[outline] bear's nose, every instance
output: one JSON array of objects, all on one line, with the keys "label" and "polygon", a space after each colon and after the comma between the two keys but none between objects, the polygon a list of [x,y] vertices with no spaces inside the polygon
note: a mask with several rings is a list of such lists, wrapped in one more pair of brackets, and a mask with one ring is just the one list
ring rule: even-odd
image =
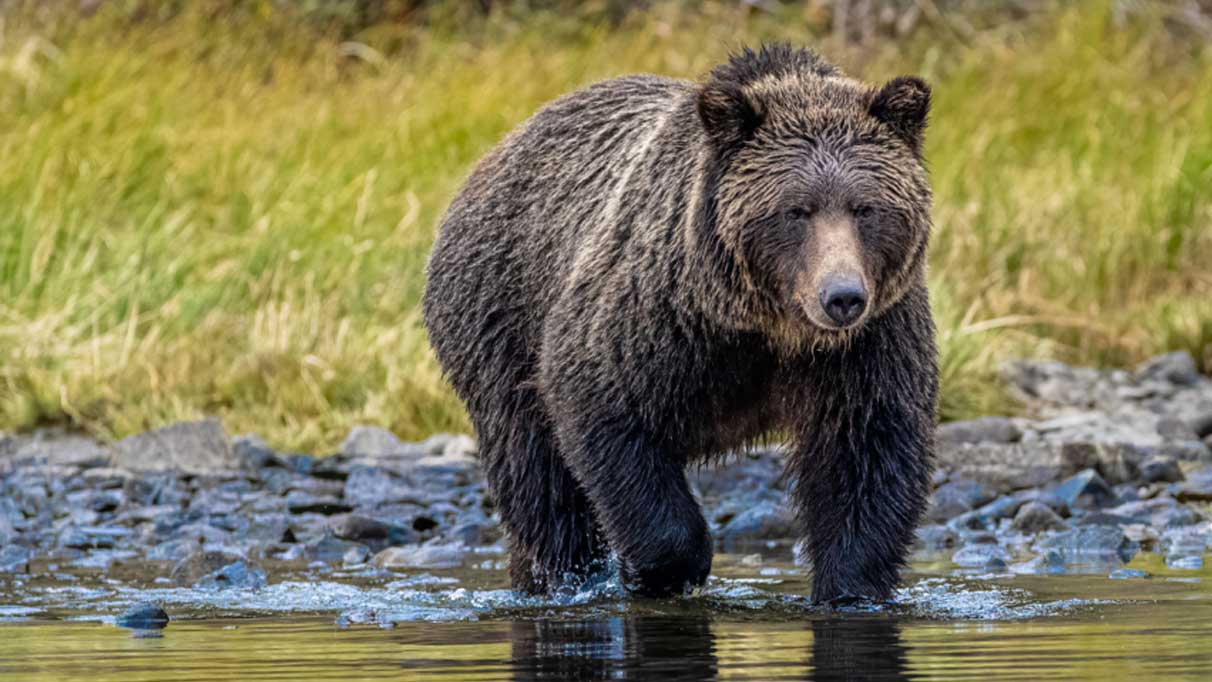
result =
[{"label": "bear's nose", "polygon": [[820,298],[822,306],[829,317],[840,326],[850,325],[860,317],[865,309],[867,301],[867,294],[861,281],[847,278],[827,281],[821,292]]}]

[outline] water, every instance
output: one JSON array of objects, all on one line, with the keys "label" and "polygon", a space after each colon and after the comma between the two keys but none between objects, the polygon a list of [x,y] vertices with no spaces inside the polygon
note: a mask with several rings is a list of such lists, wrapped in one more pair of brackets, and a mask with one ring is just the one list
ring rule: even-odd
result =
[{"label": "water", "polygon": [[[303,569],[259,590],[201,591],[169,588],[145,577],[156,572],[125,564],[107,575],[81,570],[32,579],[0,579],[0,679],[43,681],[87,678],[93,682],[155,680],[549,680],[1020,679],[1027,680],[1212,679],[1212,570],[1170,570],[1156,554],[1140,554],[1130,566],[1150,573],[1148,579],[1110,580],[1105,571],[1057,576],[964,574],[945,562],[915,562],[894,605],[827,612],[807,604],[808,583],[786,557],[775,553],[762,556],[719,555],[710,585],[691,598],[656,601],[625,599],[610,580],[551,600],[520,599],[505,589],[498,558],[479,556],[462,569],[400,573]],[[173,618],[167,629],[147,633],[117,627],[112,621],[128,604],[147,599],[161,602]]]}]

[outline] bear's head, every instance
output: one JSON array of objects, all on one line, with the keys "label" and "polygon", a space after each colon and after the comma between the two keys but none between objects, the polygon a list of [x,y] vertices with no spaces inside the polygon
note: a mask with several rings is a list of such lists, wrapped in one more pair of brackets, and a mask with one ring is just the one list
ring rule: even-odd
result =
[{"label": "bear's head", "polygon": [[878,88],[848,78],[811,52],[779,45],[741,53],[714,71],[699,88],[697,106],[708,147],[712,238],[725,253],[748,301],[746,307],[777,340],[795,345],[839,342],[899,300],[922,277],[930,224],[931,195],[921,154],[930,98],[929,86],[917,77],[900,77]]}]

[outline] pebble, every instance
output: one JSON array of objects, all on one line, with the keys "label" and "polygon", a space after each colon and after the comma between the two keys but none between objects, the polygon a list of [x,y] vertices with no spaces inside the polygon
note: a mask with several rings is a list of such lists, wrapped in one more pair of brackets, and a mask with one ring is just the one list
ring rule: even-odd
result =
[{"label": "pebble", "polygon": [[114,620],[117,625],[128,628],[138,630],[163,629],[168,625],[169,616],[160,605],[149,602],[140,602],[131,606]]}]

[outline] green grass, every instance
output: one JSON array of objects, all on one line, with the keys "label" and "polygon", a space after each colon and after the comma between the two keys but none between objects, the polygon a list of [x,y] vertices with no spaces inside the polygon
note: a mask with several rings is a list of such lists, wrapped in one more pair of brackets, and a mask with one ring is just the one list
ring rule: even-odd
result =
[{"label": "green grass", "polygon": [[418,311],[425,257],[442,210],[474,160],[546,100],[597,79],[644,71],[696,77],[742,42],[782,39],[817,45],[855,74],[874,81],[909,71],[932,80],[937,97],[927,149],[937,196],[931,271],[942,352],[944,418],[1009,409],[995,378],[997,363],[1015,355],[1047,355],[1083,363],[1126,364],[1163,350],[1186,348],[1212,369],[1212,53],[1198,51],[1146,16],[1114,29],[1109,11],[1098,4],[1000,27],[967,39],[929,32],[903,44],[861,49],[830,44],[794,7],[781,16],[741,15],[728,3],[691,14],[664,4],[613,27],[538,13],[418,27],[374,26],[356,37],[371,49],[358,58],[323,31],[253,2],[241,21],[214,21],[200,11],[136,21],[114,9],[82,21],[48,22],[27,14],[9,17],[0,40],[0,430],[66,422],[111,439],[183,418],[217,413],[231,432],[258,431],[279,447],[329,451],[354,423],[378,423],[408,438],[468,427],[427,346]]}]

